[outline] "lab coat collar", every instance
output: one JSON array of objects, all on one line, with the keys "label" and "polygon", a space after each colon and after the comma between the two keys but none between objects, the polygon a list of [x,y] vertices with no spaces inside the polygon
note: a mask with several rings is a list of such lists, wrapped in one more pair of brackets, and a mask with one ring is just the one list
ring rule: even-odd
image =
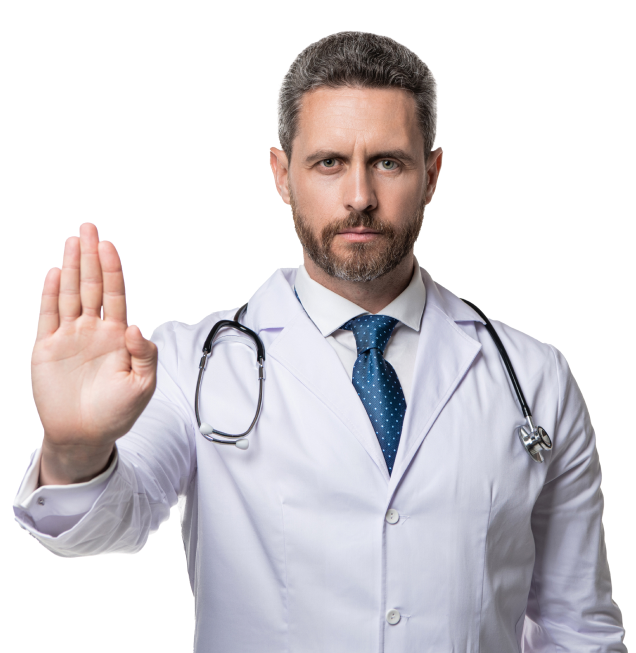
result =
[{"label": "lab coat collar", "polygon": [[[256,330],[284,328],[288,322],[301,315],[307,315],[295,297],[294,288],[299,268],[284,268],[278,270],[260,287],[249,301],[249,308],[245,318],[246,325]],[[439,311],[455,322],[483,322],[482,318],[469,306],[452,293],[433,281],[427,271],[418,267],[423,279],[426,306]],[[415,315],[420,307],[417,307],[412,315],[403,315],[406,324],[412,328],[416,328],[416,323],[422,320]],[[318,326],[324,337],[332,332],[327,325]],[[356,305],[343,298],[347,304]],[[413,280],[407,289],[414,285]],[[396,303],[392,302],[387,309]]]},{"label": "lab coat collar", "polygon": [[432,280],[429,274],[421,268],[423,281],[426,288],[427,298],[427,305],[434,306],[436,310],[441,312],[455,322],[479,322],[483,324],[483,320],[470,306],[465,303],[458,297]]},{"label": "lab coat collar", "polygon": [[[337,294],[311,279],[304,266],[299,266],[294,286],[305,310],[324,337],[329,336],[346,322],[357,316],[370,314],[365,309]],[[419,331],[426,300],[426,291],[419,265],[415,259],[411,281],[402,293],[377,314],[386,315],[392,317],[415,331]]]},{"label": "lab coat collar", "polygon": [[283,268],[277,270],[256,292],[249,301],[247,311],[242,321],[247,326],[257,332],[261,330],[283,328],[291,321],[300,316],[307,316],[295,296],[293,288],[298,268]]},{"label": "lab coat collar", "polygon": [[279,363],[336,415],[363,447],[386,482],[390,497],[425,439],[433,424],[463,379],[481,348],[481,343],[456,323],[481,321],[478,315],[458,298],[434,282],[424,270],[422,274],[427,294],[414,370],[413,395],[407,408],[401,440],[392,476],[389,476],[381,449],[366,411],[334,350],[308,316],[296,298],[293,288],[297,269],[277,271],[252,297],[244,322],[253,330],[282,329],[271,341],[265,356]]}]

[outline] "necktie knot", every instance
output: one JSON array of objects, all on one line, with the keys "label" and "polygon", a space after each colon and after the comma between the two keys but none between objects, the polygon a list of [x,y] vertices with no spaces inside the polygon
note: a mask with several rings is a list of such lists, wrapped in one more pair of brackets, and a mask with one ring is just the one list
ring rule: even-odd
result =
[{"label": "necktie knot", "polygon": [[363,315],[352,319],[342,325],[342,329],[349,330],[353,332],[356,342],[358,356],[371,349],[376,348],[383,354],[390,337],[399,320],[389,316],[379,315]]}]

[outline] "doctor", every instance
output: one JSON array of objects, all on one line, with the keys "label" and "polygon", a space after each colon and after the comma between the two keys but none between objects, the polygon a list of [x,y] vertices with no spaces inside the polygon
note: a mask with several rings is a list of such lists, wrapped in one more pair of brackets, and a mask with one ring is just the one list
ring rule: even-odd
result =
[{"label": "doctor", "polygon": [[[62,270],[52,269],[46,278],[33,365],[33,391],[45,433],[14,503],[17,520],[55,554],[71,557],[113,551],[138,551],[181,496],[185,498],[183,533],[197,616],[195,651],[351,653],[425,651],[508,653],[515,651],[625,652],[620,612],[613,600],[603,538],[599,462],[592,428],[582,395],[559,351],[498,322],[494,325],[510,356],[533,414],[554,440],[543,465],[532,461],[513,432],[523,416],[500,356],[479,315],[420,268],[412,250],[441,171],[442,149],[435,149],[435,92],[432,74],[416,55],[389,38],[351,32],[332,35],[306,48],[291,66],[280,93],[280,148],[271,148],[271,164],[278,192],[292,210],[296,230],[304,249],[304,266],[276,271],[254,294],[241,320],[262,338],[266,353],[263,412],[244,450],[207,441],[198,430],[193,401],[203,342],[217,320],[233,318],[236,309],[214,313],[195,326],[166,323],[148,341],[127,321],[122,269],[116,250],[88,223],[66,245]],[[201,393],[201,416],[220,430],[236,434],[247,428],[255,412],[258,381],[253,340],[234,330],[222,330],[208,362]]]}]

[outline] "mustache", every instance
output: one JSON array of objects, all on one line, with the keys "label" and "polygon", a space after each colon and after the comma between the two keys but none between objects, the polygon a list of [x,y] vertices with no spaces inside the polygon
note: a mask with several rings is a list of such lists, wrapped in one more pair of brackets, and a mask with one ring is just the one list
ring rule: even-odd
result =
[{"label": "mustache", "polygon": [[367,212],[361,211],[351,211],[346,218],[332,222],[324,227],[321,232],[322,241],[325,246],[331,243],[335,236],[343,230],[351,228],[360,227],[367,228],[389,237],[395,236],[395,229],[390,225],[385,223],[381,220]]}]

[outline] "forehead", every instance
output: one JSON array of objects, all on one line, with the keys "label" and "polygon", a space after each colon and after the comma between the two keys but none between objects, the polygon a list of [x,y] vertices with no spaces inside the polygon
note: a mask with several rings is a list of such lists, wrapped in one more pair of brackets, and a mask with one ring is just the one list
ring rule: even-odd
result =
[{"label": "forehead", "polygon": [[418,124],[415,101],[412,95],[400,89],[336,88],[322,87],[304,94],[298,118],[298,126],[293,147],[305,150],[317,148],[347,148],[361,142],[372,148],[409,149],[424,148],[423,138]]}]

